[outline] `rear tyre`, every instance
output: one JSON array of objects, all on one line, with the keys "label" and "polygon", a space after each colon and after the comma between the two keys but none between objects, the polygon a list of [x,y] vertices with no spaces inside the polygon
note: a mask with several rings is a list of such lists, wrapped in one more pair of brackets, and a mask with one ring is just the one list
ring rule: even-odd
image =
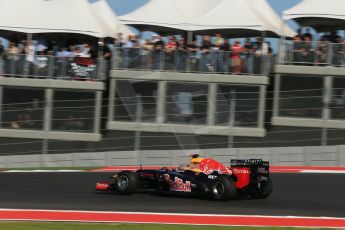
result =
[{"label": "rear tyre", "polygon": [[234,180],[231,177],[223,175],[219,175],[214,181],[212,184],[211,188],[211,192],[214,199],[219,200],[228,200],[233,199],[236,197],[237,193]]},{"label": "rear tyre", "polygon": [[136,173],[134,172],[127,171],[123,171],[118,174],[115,180],[115,185],[116,191],[117,191],[121,194],[131,194],[135,193],[137,188],[138,182],[138,177]]},{"label": "rear tyre", "polygon": [[261,184],[261,188],[259,189],[255,189],[251,194],[252,197],[256,199],[264,199],[268,198],[271,194],[273,190],[273,184],[271,180],[269,178],[269,181],[267,183]]}]

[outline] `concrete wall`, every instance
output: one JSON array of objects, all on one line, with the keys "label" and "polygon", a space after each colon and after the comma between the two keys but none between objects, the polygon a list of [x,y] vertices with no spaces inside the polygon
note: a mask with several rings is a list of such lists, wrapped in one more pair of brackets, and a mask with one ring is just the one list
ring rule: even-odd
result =
[{"label": "concrete wall", "polygon": [[242,159],[259,158],[270,161],[271,165],[280,166],[345,166],[345,146],[331,146],[323,147],[317,146],[315,147],[294,147],[272,148],[249,148],[227,149],[193,150],[158,150],[154,151],[146,150],[138,152],[133,151],[111,152],[83,153],[36,155],[18,155],[0,156],[0,168],[18,168],[41,167],[71,167],[75,166],[84,167],[113,166],[134,166],[138,165],[149,166],[158,165],[165,166],[186,164],[189,160],[189,155],[198,153],[203,156],[212,157],[229,166],[230,159]]}]

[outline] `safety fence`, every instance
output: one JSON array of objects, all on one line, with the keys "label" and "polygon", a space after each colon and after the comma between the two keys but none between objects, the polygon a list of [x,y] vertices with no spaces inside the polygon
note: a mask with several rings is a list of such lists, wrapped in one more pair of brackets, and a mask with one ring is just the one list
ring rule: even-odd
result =
[{"label": "safety fence", "polygon": [[[4,89],[3,102],[1,106],[1,128],[7,128],[42,129],[44,111],[47,103],[44,99],[44,92],[31,90],[27,91],[9,87]],[[93,92],[73,92],[59,91],[55,93],[55,98],[52,102],[52,123],[53,129],[78,131],[83,130],[92,130],[92,125],[81,125],[80,122],[91,124],[95,118],[94,113],[96,106],[96,99]],[[216,110],[212,112],[216,120],[215,125],[227,127],[231,125],[237,127],[252,127],[257,125],[260,108],[258,97],[259,93],[257,89],[246,92],[247,88],[236,91],[235,88],[229,91],[216,93]],[[165,103],[164,122],[171,124],[182,124],[191,125],[195,124],[206,125],[208,113],[208,94],[199,90],[191,94],[179,93],[167,94]],[[267,95],[266,100],[280,99],[279,115],[286,117],[318,119],[323,119],[322,114],[324,103],[324,89],[309,89],[307,90],[297,90],[281,91],[279,99]],[[157,92],[150,95],[124,96],[115,98],[115,104],[111,105],[114,109],[114,115],[111,119],[115,121],[138,122],[139,117],[141,122],[155,123],[157,119],[158,99]],[[329,96],[331,100],[327,101],[330,112],[330,120],[345,120],[345,88],[339,88],[335,87]],[[110,100],[106,98],[100,101],[100,109],[106,111],[109,105],[103,102]],[[272,109],[265,108],[264,113],[273,113]],[[19,94],[24,95],[16,100],[12,99]],[[109,118],[106,113],[102,118]],[[142,108],[138,114],[138,106]],[[267,94],[273,93],[268,90]]]},{"label": "safety fence", "polygon": [[233,51],[225,51],[195,50],[191,51],[183,50],[155,50],[140,48],[117,48],[114,52],[115,56],[113,64],[113,69],[135,70],[158,71],[183,72],[196,73],[208,73],[231,74],[258,75],[268,75],[273,67],[274,55],[270,54],[263,54],[259,52]]},{"label": "safety fence", "polygon": [[[84,95],[83,99],[77,97],[79,93],[69,95],[70,98],[62,99],[63,92],[57,95],[52,103],[48,103],[39,94],[25,95],[22,101],[13,101],[13,95],[21,93],[16,91],[10,95],[5,92],[0,110],[0,143],[1,155],[26,155],[42,153],[42,147],[44,143],[50,145],[44,149],[44,153],[51,154],[82,152],[96,152],[153,149],[188,149],[223,148],[231,146],[286,146],[284,147],[319,145],[323,143],[336,144],[345,144],[344,130],[341,126],[331,128],[326,126],[316,127],[280,127],[271,124],[271,115],[274,111],[270,108],[263,109],[266,115],[264,126],[266,130],[264,137],[253,137],[239,138],[236,129],[220,137],[216,135],[202,135],[200,131],[210,128],[206,122],[209,114],[206,94],[201,91],[197,94],[191,95],[183,95],[168,94],[165,107],[164,119],[159,121],[171,126],[171,133],[164,135],[158,132],[146,132],[139,127],[141,123],[151,126],[157,124],[157,94],[117,98],[118,102],[113,105],[115,114],[111,119],[112,121],[132,123],[138,125],[136,130],[131,132],[116,132],[116,127],[112,130],[105,126],[109,120],[107,98],[100,102],[98,108],[106,112],[98,117],[94,116],[97,108],[96,98],[92,94]],[[326,117],[322,116],[324,109],[324,95],[313,95],[323,89],[297,90],[282,91],[280,97],[279,116],[292,118],[296,120],[303,118],[318,119],[322,122],[332,121],[345,122],[345,101],[343,95],[345,88],[338,88],[329,95],[332,99],[326,107],[332,116]],[[228,91],[221,93],[222,97],[218,97],[216,102],[219,106],[213,113],[217,121],[214,125],[221,129],[238,128],[258,128],[259,104],[257,97],[257,91],[239,92]],[[21,140],[21,133],[16,137],[16,131],[34,132],[39,131],[47,134],[51,132],[70,133],[98,133],[103,135],[99,142],[65,140],[55,140],[47,135],[42,138],[27,137]],[[193,130],[193,134],[174,133],[175,124],[180,124],[189,129]],[[103,124],[99,130],[95,130],[95,119],[99,119]],[[12,130],[11,137],[3,136],[5,130]],[[266,100],[273,100],[272,92],[268,91]],[[52,115],[48,119],[45,115],[45,110],[50,110]],[[193,100],[196,96],[197,100]]]},{"label": "safety fence", "polygon": [[0,156],[0,168],[29,168],[52,167],[92,167],[115,166],[176,166],[188,164],[191,154],[197,153],[205,157],[210,157],[216,159],[229,167],[231,159],[261,159],[269,161],[271,165],[278,166],[345,166],[345,146],[329,146],[325,147],[315,146],[310,147],[266,148],[242,148],[220,149],[206,149],[178,150],[122,151],[90,152],[77,152],[66,154],[36,154],[30,155]]},{"label": "safety fence", "polygon": [[76,57],[70,56],[37,55],[31,56],[33,57],[23,54],[3,54],[0,58],[0,75],[10,77],[34,78],[49,79],[74,80],[82,80],[101,81],[105,79],[107,69],[107,61],[102,58]]},{"label": "safety fence", "polygon": [[345,67],[345,43],[332,43],[325,41],[308,42],[304,41],[294,41],[291,43],[285,43],[282,47],[282,51],[281,49],[279,64],[292,65],[322,66],[326,66]]}]

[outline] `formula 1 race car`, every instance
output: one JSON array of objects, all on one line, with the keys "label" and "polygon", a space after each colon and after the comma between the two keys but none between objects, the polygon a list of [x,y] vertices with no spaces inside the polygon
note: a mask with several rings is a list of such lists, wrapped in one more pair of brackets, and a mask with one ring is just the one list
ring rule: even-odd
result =
[{"label": "formula 1 race car", "polygon": [[273,188],[269,173],[269,163],[259,159],[241,160],[231,160],[231,165],[230,169],[221,163],[209,158],[201,158],[197,155],[194,155],[190,165],[177,169],[173,169],[163,168],[159,170],[144,170],[140,169],[135,172],[131,171],[124,171],[117,173],[112,177],[115,181],[111,182],[96,183],[96,191],[112,191],[121,194],[132,194],[139,190],[144,190],[153,191],[162,194],[187,194],[220,200],[228,200],[236,198],[239,195],[249,195],[253,198],[260,199],[264,199],[270,196]]}]

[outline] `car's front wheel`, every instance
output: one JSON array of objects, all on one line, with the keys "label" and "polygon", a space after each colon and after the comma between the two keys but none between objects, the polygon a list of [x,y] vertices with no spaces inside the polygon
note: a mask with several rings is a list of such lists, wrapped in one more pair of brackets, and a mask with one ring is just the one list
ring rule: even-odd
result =
[{"label": "car's front wheel", "polygon": [[131,194],[135,192],[137,188],[138,181],[138,177],[136,173],[135,172],[125,171],[124,172],[120,172],[117,176],[115,180],[115,184],[116,190],[117,191],[121,194]]},{"label": "car's front wheel", "polygon": [[235,198],[237,194],[237,190],[236,189],[234,180],[230,177],[225,175],[221,175],[217,177],[212,184],[211,188],[211,192],[213,196],[214,199],[219,200],[229,200]]}]

